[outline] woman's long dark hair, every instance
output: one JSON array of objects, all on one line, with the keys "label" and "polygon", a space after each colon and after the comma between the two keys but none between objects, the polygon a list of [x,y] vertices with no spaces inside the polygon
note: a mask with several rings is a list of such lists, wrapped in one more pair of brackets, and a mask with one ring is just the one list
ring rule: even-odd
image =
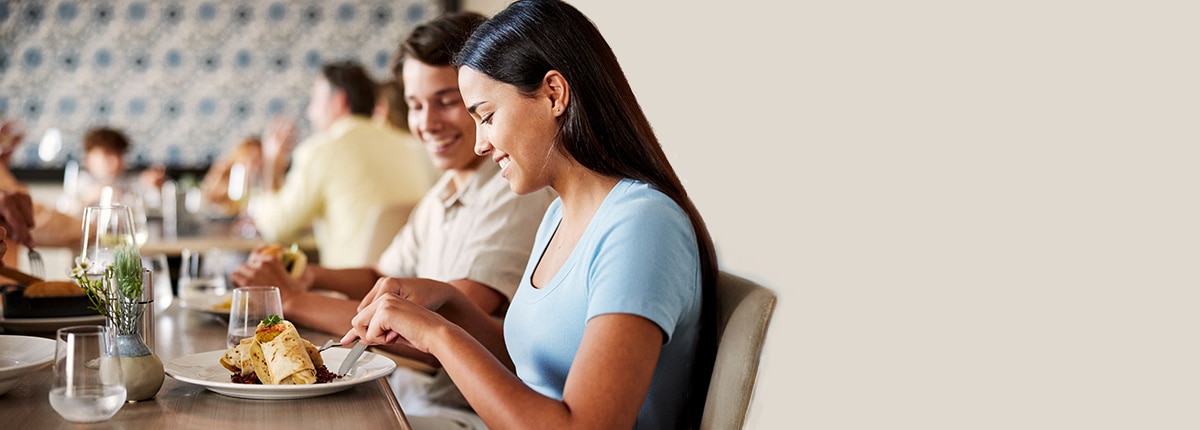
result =
[{"label": "woman's long dark hair", "polygon": [[547,71],[558,70],[570,87],[570,100],[559,126],[560,149],[587,168],[606,176],[635,179],[650,184],[671,198],[687,213],[697,236],[702,274],[702,308],[699,338],[685,413],[680,419],[681,427],[697,427],[701,417],[716,350],[716,306],[715,286],[718,270],[715,248],[704,222],[669,162],[639,104],[612,50],[593,23],[573,6],[556,0],[522,0],[514,3],[478,28],[455,58],[455,67],[466,66],[499,81],[515,86],[523,94],[532,95],[540,88]]}]

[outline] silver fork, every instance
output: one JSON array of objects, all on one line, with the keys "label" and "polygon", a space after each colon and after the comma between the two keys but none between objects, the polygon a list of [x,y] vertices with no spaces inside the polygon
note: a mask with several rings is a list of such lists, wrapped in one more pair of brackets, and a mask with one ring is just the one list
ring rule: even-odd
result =
[{"label": "silver fork", "polygon": [[39,278],[45,278],[45,272],[44,263],[41,255],[34,248],[30,247],[28,249],[27,255],[30,267],[31,274]]},{"label": "silver fork", "polygon": [[318,348],[318,352],[322,352],[334,346],[340,346],[335,340],[331,339],[324,344]]}]

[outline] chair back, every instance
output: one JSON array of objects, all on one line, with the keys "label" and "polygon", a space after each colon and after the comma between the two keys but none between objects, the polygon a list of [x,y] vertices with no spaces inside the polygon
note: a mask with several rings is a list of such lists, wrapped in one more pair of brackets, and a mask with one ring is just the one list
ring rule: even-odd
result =
[{"label": "chair back", "polygon": [[393,240],[396,235],[406,223],[414,205],[406,203],[392,203],[374,206],[368,213],[365,220],[370,229],[370,237],[364,261],[368,261],[372,265],[378,262],[379,258]]},{"label": "chair back", "polygon": [[701,422],[701,429],[733,430],[743,428],[755,386],[761,353],[768,327],[777,299],[774,291],[746,279],[721,271],[716,285],[718,316],[718,343],[714,366]]}]

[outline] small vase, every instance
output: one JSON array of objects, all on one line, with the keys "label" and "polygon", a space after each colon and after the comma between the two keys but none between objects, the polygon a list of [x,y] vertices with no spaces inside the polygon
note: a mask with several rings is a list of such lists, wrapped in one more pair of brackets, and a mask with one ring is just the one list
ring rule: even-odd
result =
[{"label": "small vase", "polygon": [[149,270],[143,273],[143,293],[141,297],[133,298],[118,297],[118,301],[122,307],[136,314],[136,318],[131,318],[125,330],[118,329],[117,343],[127,395],[127,401],[134,402],[153,398],[161,388],[165,377],[163,364],[148,344],[153,341],[153,318],[151,276]]},{"label": "small vase", "polygon": [[126,401],[134,402],[153,398],[161,388],[165,376],[163,363],[149,348],[143,341],[141,334],[117,335],[118,351],[127,392]]}]

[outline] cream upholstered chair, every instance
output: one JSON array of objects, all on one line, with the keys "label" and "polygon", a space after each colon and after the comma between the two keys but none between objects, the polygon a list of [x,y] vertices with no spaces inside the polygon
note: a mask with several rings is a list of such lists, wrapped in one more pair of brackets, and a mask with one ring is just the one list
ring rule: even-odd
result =
[{"label": "cream upholstered chair", "polygon": [[390,244],[396,235],[406,223],[409,216],[414,206],[410,204],[396,204],[387,204],[377,205],[369,211],[365,220],[367,226],[371,226],[370,241],[366,251],[366,261],[377,262],[382,253]]},{"label": "cream upholstered chair", "polygon": [[722,271],[716,285],[718,308],[718,347],[701,423],[701,429],[742,429],[755,386],[760,357],[769,323],[776,303],[776,294],[769,289],[741,277]]}]

